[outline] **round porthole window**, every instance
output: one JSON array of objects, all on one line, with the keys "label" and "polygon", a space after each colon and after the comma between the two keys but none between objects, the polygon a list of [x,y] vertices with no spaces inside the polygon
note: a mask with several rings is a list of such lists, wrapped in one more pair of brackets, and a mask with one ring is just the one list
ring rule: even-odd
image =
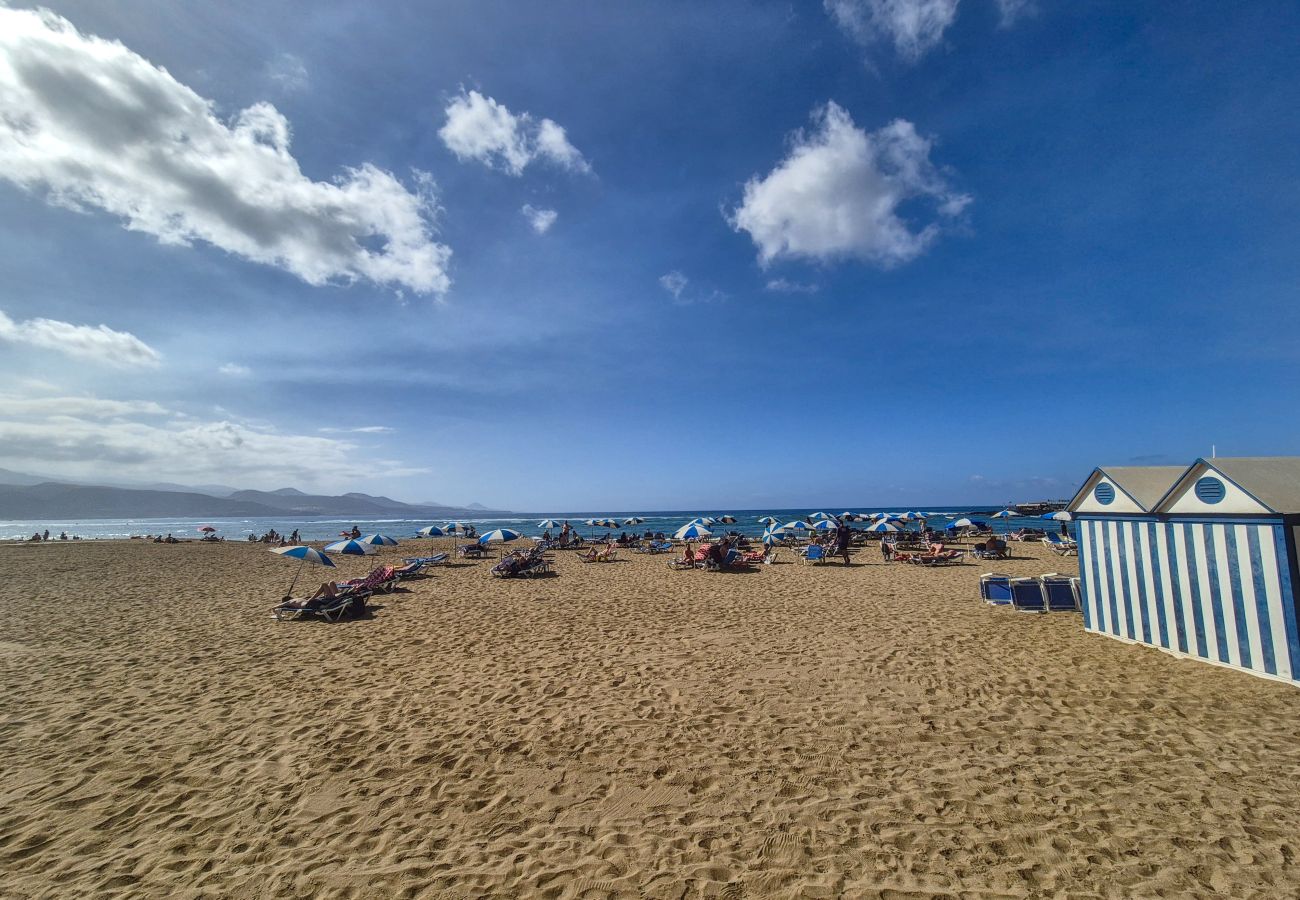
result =
[{"label": "round porthole window", "polygon": [[1206,476],[1199,479],[1195,485],[1195,493],[1198,499],[1207,504],[1216,504],[1224,499],[1226,492],[1226,487],[1221,480],[1212,476]]},{"label": "round porthole window", "polygon": [[1101,482],[1094,487],[1093,495],[1098,502],[1103,505],[1110,505],[1115,499],[1115,491],[1113,486],[1109,483],[1105,482]]}]

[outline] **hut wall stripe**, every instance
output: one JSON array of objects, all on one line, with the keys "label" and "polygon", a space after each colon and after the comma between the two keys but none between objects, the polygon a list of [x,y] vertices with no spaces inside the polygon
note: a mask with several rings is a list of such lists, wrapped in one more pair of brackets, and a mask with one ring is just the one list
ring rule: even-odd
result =
[{"label": "hut wall stripe", "polygon": [[1244,526],[1224,526],[1226,542],[1224,554],[1229,575],[1229,585],[1233,606],[1233,611],[1242,661],[1248,667],[1262,670],[1262,649],[1259,642],[1258,623],[1247,603],[1241,568],[1239,564],[1241,543]]},{"label": "hut wall stripe", "polygon": [[1272,550],[1277,577],[1273,583],[1277,584],[1280,596],[1279,601],[1286,626],[1285,631],[1289,662],[1293,676],[1300,668],[1300,644],[1297,640],[1296,610],[1293,602],[1282,603],[1281,596],[1289,600],[1295,597],[1286,542],[1285,531],[1281,528],[1274,528],[1273,534]]},{"label": "hut wall stripe", "polygon": [[1227,536],[1223,525],[1216,524],[1209,526],[1209,540],[1207,546],[1211,550],[1209,575],[1212,593],[1222,622],[1223,647],[1227,655],[1227,661],[1234,666],[1249,665],[1249,660],[1243,656],[1236,614],[1226,551]]},{"label": "hut wall stripe", "polygon": [[1138,564],[1133,539],[1134,526],[1132,522],[1124,522],[1121,526],[1122,537],[1121,550],[1124,557],[1124,569],[1126,596],[1128,600],[1133,639],[1151,643],[1149,624],[1146,620],[1145,607],[1140,596],[1137,569]]},{"label": "hut wall stripe", "polygon": [[1091,546],[1089,522],[1082,522],[1079,531],[1079,575],[1081,595],[1085,599],[1081,611],[1085,630],[1096,630],[1096,621],[1092,614],[1093,596],[1095,589],[1093,580],[1091,576]]},{"label": "hut wall stripe", "polygon": [[1162,611],[1157,601],[1158,596],[1154,582],[1154,558],[1151,553],[1150,536],[1150,525],[1146,522],[1135,523],[1135,530],[1138,547],[1140,589],[1148,618],[1151,623],[1152,642],[1160,646],[1168,647],[1166,626],[1162,616]]},{"label": "hut wall stripe", "polygon": [[1226,656],[1220,644],[1221,627],[1215,608],[1209,582],[1209,555],[1206,548],[1206,536],[1204,526],[1200,525],[1187,526],[1190,531],[1194,550],[1190,563],[1193,567],[1194,584],[1201,615],[1201,621],[1206,637],[1206,658],[1224,661]]},{"label": "hut wall stripe", "polygon": [[1094,608],[1094,620],[1099,628],[1108,633],[1112,632],[1108,607],[1108,590],[1105,579],[1104,570],[1104,562],[1100,556],[1101,549],[1101,525],[1096,522],[1090,522],[1093,574],[1093,580],[1097,587],[1095,597],[1091,598]]},{"label": "hut wall stripe", "polygon": [[1111,557],[1111,578],[1116,616],[1116,620],[1122,623],[1122,634],[1132,640],[1134,634],[1129,613],[1128,601],[1124,588],[1124,567],[1123,546],[1119,538],[1119,524],[1112,521],[1109,525],[1109,548],[1114,548]]},{"label": "hut wall stripe", "polygon": [[1171,526],[1164,524],[1157,524],[1157,534],[1162,556],[1162,570],[1165,576],[1165,582],[1168,587],[1177,620],[1181,652],[1191,653],[1189,634],[1192,634],[1190,606],[1187,602],[1178,577],[1179,571],[1176,563],[1171,567]]},{"label": "hut wall stripe", "polygon": [[1149,542],[1152,548],[1153,572],[1156,593],[1161,599],[1161,607],[1166,629],[1165,647],[1176,650],[1181,648],[1181,627],[1176,618],[1173,593],[1170,588],[1168,570],[1167,554],[1163,539],[1164,533],[1160,525],[1153,522],[1148,525]]},{"label": "hut wall stripe", "polygon": [[[1234,580],[1240,585],[1242,607],[1246,623],[1254,668],[1262,669],[1270,674],[1276,674],[1276,666],[1271,644],[1271,634],[1266,633],[1268,622],[1266,607],[1262,606],[1256,591],[1256,581],[1258,566],[1253,565],[1252,540],[1256,527],[1237,524],[1234,528],[1237,554],[1235,559]],[[1246,578],[1245,573],[1256,573]]]}]

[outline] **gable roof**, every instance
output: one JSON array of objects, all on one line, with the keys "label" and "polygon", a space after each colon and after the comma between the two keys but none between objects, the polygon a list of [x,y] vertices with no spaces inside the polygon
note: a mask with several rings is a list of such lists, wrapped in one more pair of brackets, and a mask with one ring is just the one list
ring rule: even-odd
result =
[{"label": "gable roof", "polygon": [[1068,504],[1067,509],[1075,510],[1099,476],[1103,476],[1130,497],[1141,510],[1150,511],[1188,469],[1182,466],[1103,466],[1094,470]]},{"label": "gable roof", "polygon": [[1158,505],[1162,506],[1172,497],[1183,490],[1187,482],[1201,467],[1218,472],[1272,512],[1280,514],[1300,513],[1300,457],[1226,457],[1210,459],[1198,459],[1161,497]]}]

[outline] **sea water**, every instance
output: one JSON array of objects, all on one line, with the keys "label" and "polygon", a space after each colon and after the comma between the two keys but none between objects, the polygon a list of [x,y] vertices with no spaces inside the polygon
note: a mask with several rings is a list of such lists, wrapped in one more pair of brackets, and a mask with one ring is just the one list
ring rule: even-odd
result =
[{"label": "sea water", "polygon": [[[170,517],[158,518],[0,521],[0,539],[24,539],[47,530],[54,539],[62,532],[85,539],[120,539],[134,536],[170,534],[178,538],[200,538],[199,526],[209,525],[217,529],[216,534],[228,540],[246,540],[249,535],[259,536],[272,529],[285,536],[297,529],[303,541],[332,541],[355,526],[364,534],[381,533],[400,541],[417,538],[416,531],[428,525],[444,526],[447,520],[403,518],[359,519],[332,517],[224,517],[203,519]],[[696,517],[731,515],[737,519],[736,524],[710,526],[717,535],[733,531],[757,538],[766,526],[757,519],[769,515],[784,523],[801,520],[816,524],[809,509],[739,510],[717,510],[713,509],[645,512],[573,512],[518,514],[502,517],[465,518],[458,521],[473,526],[479,534],[498,528],[509,528],[534,538],[544,531],[537,524],[546,518],[568,523],[583,536],[626,533],[662,532],[669,535]],[[990,518],[989,507],[937,506],[914,510],[928,514],[927,526],[940,530],[960,517],[985,522],[1000,534],[1028,527],[1059,531],[1060,523],[1036,517]],[[904,509],[842,507],[822,510],[834,516],[846,510],[871,514],[886,512],[901,514]],[[619,522],[618,529],[593,528],[584,524],[584,520],[606,518]],[[638,525],[621,525],[630,516],[646,520]],[[917,522],[895,523],[915,530]],[[852,523],[858,529],[867,523]]]}]

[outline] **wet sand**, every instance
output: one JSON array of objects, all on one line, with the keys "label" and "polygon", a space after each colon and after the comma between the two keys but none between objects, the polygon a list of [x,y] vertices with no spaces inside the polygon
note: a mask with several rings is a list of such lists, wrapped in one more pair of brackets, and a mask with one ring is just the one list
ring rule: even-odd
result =
[{"label": "wet sand", "polygon": [[[129,896],[210,897],[1292,897],[1300,895],[1300,694],[1295,688],[1085,634],[1076,615],[1035,616],[985,606],[976,599],[980,563],[935,570],[883,563],[873,547],[851,568],[784,563],[744,575],[670,571],[662,555],[586,565],[561,552],[553,579],[503,581],[488,577],[489,562],[448,567],[375,601],[372,618],[335,624],[273,622],[268,611],[289,582],[294,564],[247,544],[83,543],[0,547],[0,759],[0,894],[7,897]],[[1012,545],[1020,559],[994,565],[1012,575],[1074,570],[1040,546]],[[363,575],[374,559],[344,559],[340,574]],[[386,560],[429,547],[427,540],[384,551]],[[319,583],[326,570],[306,569],[303,581]]]}]

